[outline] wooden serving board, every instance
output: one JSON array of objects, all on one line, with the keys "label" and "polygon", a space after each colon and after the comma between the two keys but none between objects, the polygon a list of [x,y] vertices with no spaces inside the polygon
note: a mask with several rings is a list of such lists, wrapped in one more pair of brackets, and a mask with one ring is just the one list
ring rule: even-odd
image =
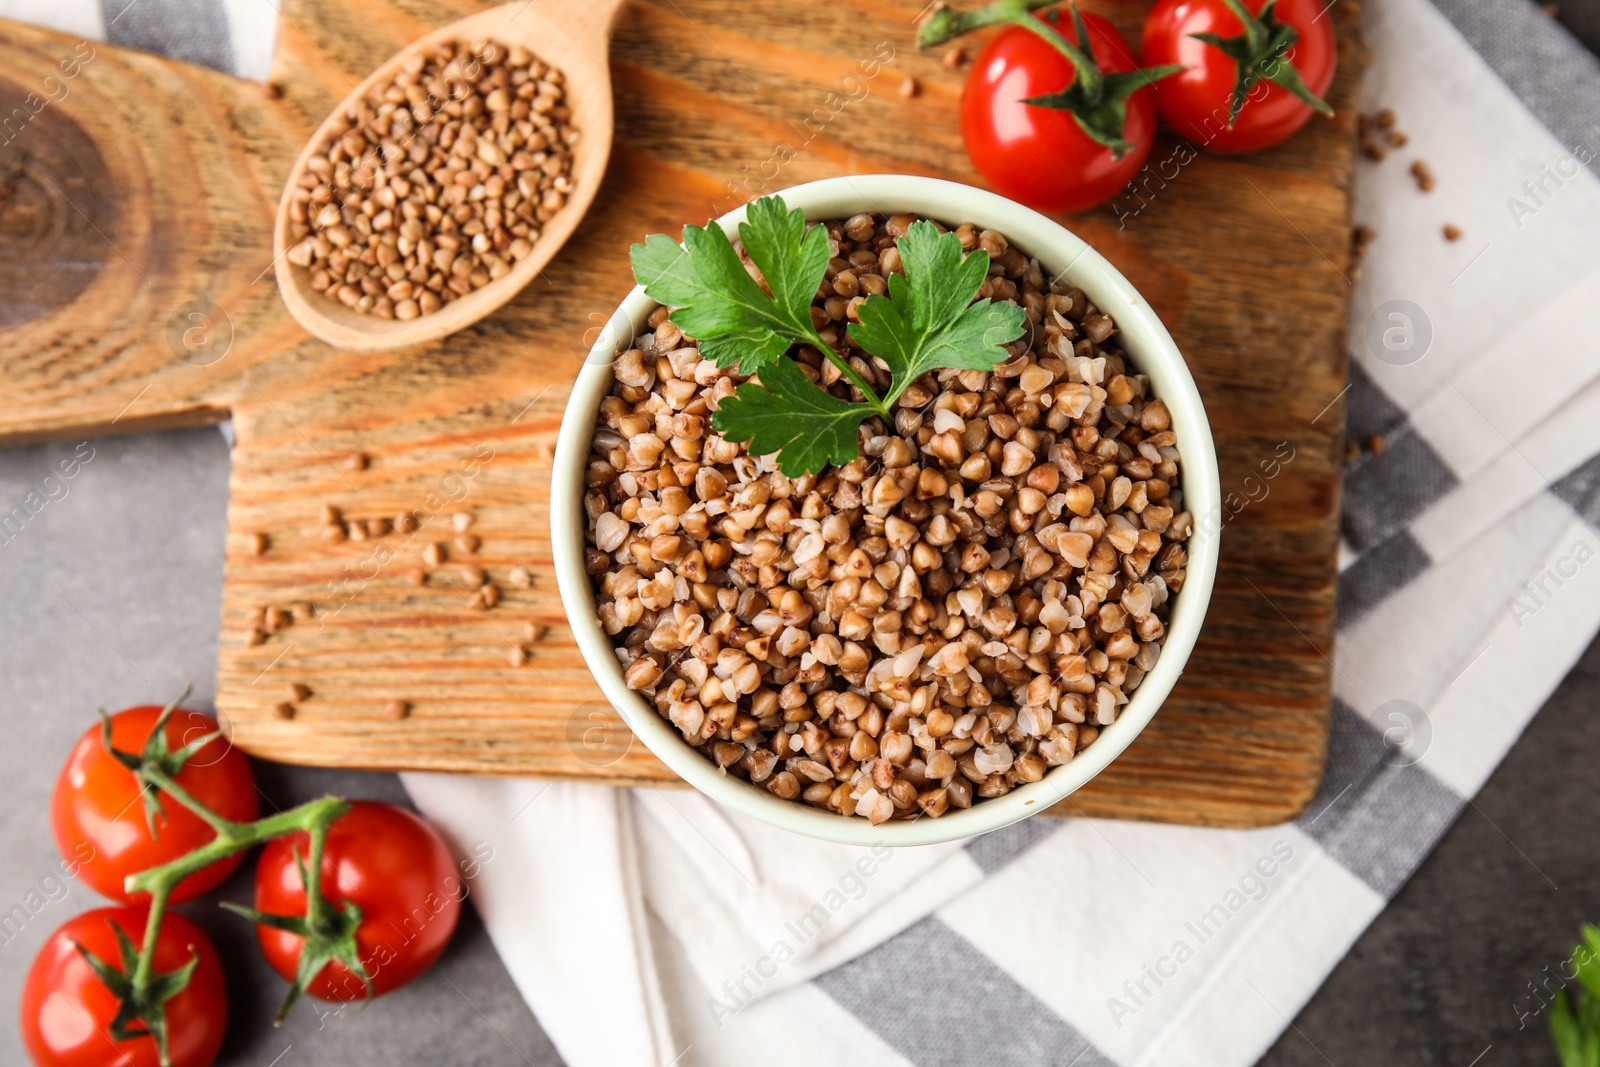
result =
[{"label": "wooden serving board", "polygon": [[[901,171],[974,182],[954,118],[963,74],[912,48],[920,0],[871,0],[787,7],[730,0],[644,0],[621,10],[611,53],[618,125],[610,169],[586,223],[538,281],[482,324],[428,347],[380,354],[336,351],[306,335],[284,311],[269,268],[271,217],[290,162],[313,127],[370,68],[429,28],[482,8],[471,0],[286,0],[270,87],[160,58],[0,22],[0,115],[28,115],[5,126],[0,174],[0,443],[235,421],[217,703],[244,749],[264,758],[310,764],[588,778],[622,784],[673,780],[603,702],[566,628],[550,566],[547,475],[564,400],[595,331],[631,286],[626,249],[648,232],[676,232],[764,191],[840,173]],[[1193,368],[1212,420],[1230,509],[1211,614],[1182,683],[1135,746],[1061,808],[1075,813],[1233,826],[1267,825],[1300,812],[1320,782],[1328,729],[1342,439],[1357,10],[1346,0],[1329,8],[1342,42],[1333,121],[1318,120],[1284,147],[1250,159],[1194,158],[1162,141],[1136,192],[1066,222],[1128,275],[1167,322]],[[324,503],[357,520],[415,512],[425,523],[418,533],[331,544],[321,536]],[[499,583],[505,599],[485,612],[461,582],[451,516],[469,511],[481,546],[470,560]],[[249,642],[255,609],[302,603],[314,612],[258,645]],[[453,557],[420,588],[407,577],[436,539]],[[1135,41],[1143,3],[1096,6]],[[529,622],[548,628],[522,667],[508,660]],[[278,714],[292,682],[311,689],[291,720]],[[513,588],[508,572],[521,565],[535,574],[532,589]],[[255,533],[269,539],[264,556],[250,553]]]}]

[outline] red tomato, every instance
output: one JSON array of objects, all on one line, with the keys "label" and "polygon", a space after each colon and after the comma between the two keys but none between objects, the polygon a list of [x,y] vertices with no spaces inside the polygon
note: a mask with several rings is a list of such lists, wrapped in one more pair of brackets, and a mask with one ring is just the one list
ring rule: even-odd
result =
[{"label": "red tomato", "polygon": [[[411,981],[433,964],[445,949],[454,930],[467,889],[446,843],[427,822],[405,809],[370,801],[358,801],[329,828],[322,865],[322,895],[336,906],[348,901],[360,907],[362,920],[356,934],[357,951],[372,980],[374,995],[384,994]],[[268,914],[301,915],[306,911],[305,890],[294,856],[307,857],[310,839],[303,833],[275,839],[264,846],[257,865],[255,908]],[[258,941],[271,966],[287,980],[295,978],[303,941],[297,935],[258,924]],[[341,961],[333,960],[314,978],[305,991],[324,1000],[361,1000],[367,988]]]},{"label": "red tomato", "polygon": [[[1312,107],[1281,86],[1263,79],[1255,82],[1230,130],[1228,122],[1239,64],[1219,48],[1191,35],[1211,32],[1227,39],[1244,34],[1244,25],[1223,0],[1158,0],[1146,18],[1141,45],[1146,62],[1153,64],[1179,64],[1189,69],[1158,82],[1154,90],[1161,118],[1179,134],[1198,147],[1225,153],[1250,153],[1282,142],[1303,126],[1313,113]],[[1299,39],[1283,54],[1313,95],[1323,97],[1332,81],[1337,63],[1337,47],[1331,18],[1325,17],[1322,0],[1280,0],[1274,9],[1274,19],[1295,29]],[[1265,0],[1244,0],[1248,11],[1258,14]]]},{"label": "red tomato", "polygon": [[[117,970],[124,971],[112,923],[120,927],[136,947],[141,944],[148,911],[139,907],[104,907],[80,914],[53,933],[36,957],[25,981],[20,1011],[20,1025],[24,1045],[37,1067],[158,1067],[157,1046],[151,1037],[139,1037],[116,1043],[111,1036],[109,1026],[118,1009],[118,1001],[75,948],[74,941]],[[208,1067],[215,1059],[223,1041],[227,1020],[227,1005],[220,962],[210,941],[200,928],[179,914],[168,912],[164,917],[154,959],[156,974],[178,971],[197,953],[199,962],[187,985],[164,1004],[171,1067]]]},{"label": "red tomato", "polygon": [[[106,897],[126,903],[136,902],[123,889],[125,877],[181,857],[214,839],[213,829],[171,796],[160,796],[165,815],[156,819],[157,834],[153,839],[146,823],[139,783],[130,770],[105,751],[99,725],[84,731],[56,780],[52,801],[52,822],[59,850],[91,887]],[[242,822],[256,819],[259,801],[248,759],[220,737],[193,754],[175,780],[194,797],[223,818]],[[139,705],[112,715],[112,743],[120,752],[141,753],[163,708]],[[216,720],[197,712],[179,709],[170,716],[163,733],[173,752],[217,729]],[[171,895],[174,903],[190,899],[219,885],[244,859],[238,853],[186,878]]]},{"label": "red tomato", "polygon": [[[1123,138],[1133,146],[1118,159],[1110,148],[1089,137],[1071,112],[1024,102],[1027,98],[1059,92],[1074,82],[1075,68],[1070,60],[1035,33],[1016,25],[1002,30],[981,50],[967,78],[961,102],[961,128],[966,149],[976,168],[998,192],[1044,211],[1079,211],[1105,201],[1122,189],[1143,165],[1150,152],[1156,128],[1155,101],[1150,88],[1138,89],[1127,101]],[[1084,12],[1091,55],[1105,74],[1125,73],[1138,67],[1132,50],[1107,20]],[[1063,16],[1055,29],[1071,44],[1079,43],[1070,18]]]}]

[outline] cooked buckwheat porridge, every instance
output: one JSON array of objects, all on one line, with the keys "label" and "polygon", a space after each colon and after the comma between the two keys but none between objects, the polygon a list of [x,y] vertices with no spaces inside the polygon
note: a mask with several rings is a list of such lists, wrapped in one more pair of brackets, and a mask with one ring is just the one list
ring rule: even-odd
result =
[{"label": "cooked buckwheat porridge", "polygon": [[[879,823],[960,809],[1034,781],[1088,747],[1119,713],[1161,654],[1172,597],[1184,582],[1192,517],[1183,510],[1178,455],[1168,409],[1119,347],[1113,320],[994,232],[956,227],[964,250],[986,250],[992,262],[980,295],[1021,305],[1029,327],[995,371],[941,370],[913,383],[899,398],[892,426],[875,417],[862,424],[862,457],[814,476],[785,477],[775,463],[711,432],[710,415],[743,379],[705,359],[660,308],[615,364],[613,389],[600,406],[587,472],[588,571],[626,678],[706,759],[778,797]],[[887,387],[890,373],[846,337],[858,305],[901,268],[896,243],[916,217],[859,215],[826,223],[833,257],[811,311],[823,340],[837,344],[868,383]],[[808,375],[843,399],[852,388],[820,353],[802,346],[797,358]]]}]

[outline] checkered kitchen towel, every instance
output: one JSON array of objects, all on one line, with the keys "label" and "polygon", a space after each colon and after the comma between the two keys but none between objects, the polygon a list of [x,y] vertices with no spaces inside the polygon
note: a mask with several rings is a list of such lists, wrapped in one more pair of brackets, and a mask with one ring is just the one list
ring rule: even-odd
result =
[{"label": "checkered kitchen towel", "polygon": [[[768,1064],[1248,1065],[1262,1055],[1477,791],[1600,625],[1600,300],[1600,193],[1595,156],[1600,147],[1600,64],[1527,0],[1386,0],[1364,6],[1371,63],[1363,108],[1395,107],[1411,141],[1405,152],[1360,169],[1356,218],[1378,231],[1355,287],[1348,408],[1352,439],[1386,439],[1351,465],[1346,491],[1332,751],[1322,792],[1294,824],[1243,833],[1092,820],[1033,820],[969,843],[899,851],[842,848],[793,838],[722,811],[696,795],[550,783],[405,776],[417,804],[462,840],[489,838],[496,851],[473,894],[509,970],[570,1064],[741,1064],[754,1047]],[[263,77],[276,14],[266,0],[0,0],[0,13]],[[1405,169],[1411,158],[1427,160],[1438,186],[1424,196]],[[1463,229],[1456,243],[1440,237],[1445,222]]]}]

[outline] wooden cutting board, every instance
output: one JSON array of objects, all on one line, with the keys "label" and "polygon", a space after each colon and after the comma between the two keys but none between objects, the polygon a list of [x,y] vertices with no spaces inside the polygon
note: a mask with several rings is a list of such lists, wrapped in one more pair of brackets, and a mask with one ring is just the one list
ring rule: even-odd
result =
[{"label": "wooden cutting board", "polygon": [[[4,22],[0,29],[0,236],[0,444],[235,421],[217,702],[243,748],[263,758],[309,764],[586,778],[622,784],[673,781],[601,699],[566,628],[550,566],[547,475],[564,399],[595,331],[631,286],[626,249],[649,231],[674,232],[769,190],[840,173],[907,172],[980,183],[962,151],[955,116],[963,74],[912,48],[919,0],[871,0],[788,7],[728,0],[634,1],[620,12],[611,54],[618,128],[609,172],[586,223],[538,281],[488,321],[437,344],[393,353],[338,352],[306,335],[283,310],[271,272],[270,221],[288,166],[311,129],[374,65],[429,28],[482,8],[471,0],[285,0],[271,85]],[[1200,158],[1162,141],[1136,187],[1107,207],[1065,220],[1131,278],[1168,324],[1193,369],[1213,423],[1229,510],[1211,615],[1181,684],[1133,747],[1061,811],[1227,826],[1268,825],[1299,813],[1320,781],[1328,733],[1349,282],[1348,231],[1357,57],[1354,0],[1330,6],[1342,42],[1333,121],[1316,120],[1286,146],[1251,159]],[[416,513],[420,531],[331,544],[322,536],[324,503],[360,521]],[[498,582],[505,599],[489,611],[473,606],[459,572],[464,559]],[[252,645],[254,611],[302,604],[311,615]],[[420,588],[409,579],[429,541],[444,542],[452,558]],[[1144,3],[1096,5],[1135,41]],[[471,515],[475,555],[453,545],[457,512]],[[278,714],[294,683],[309,688],[291,720]],[[512,585],[517,566],[534,575],[531,589]],[[526,665],[511,665],[512,645],[530,648]]]}]

